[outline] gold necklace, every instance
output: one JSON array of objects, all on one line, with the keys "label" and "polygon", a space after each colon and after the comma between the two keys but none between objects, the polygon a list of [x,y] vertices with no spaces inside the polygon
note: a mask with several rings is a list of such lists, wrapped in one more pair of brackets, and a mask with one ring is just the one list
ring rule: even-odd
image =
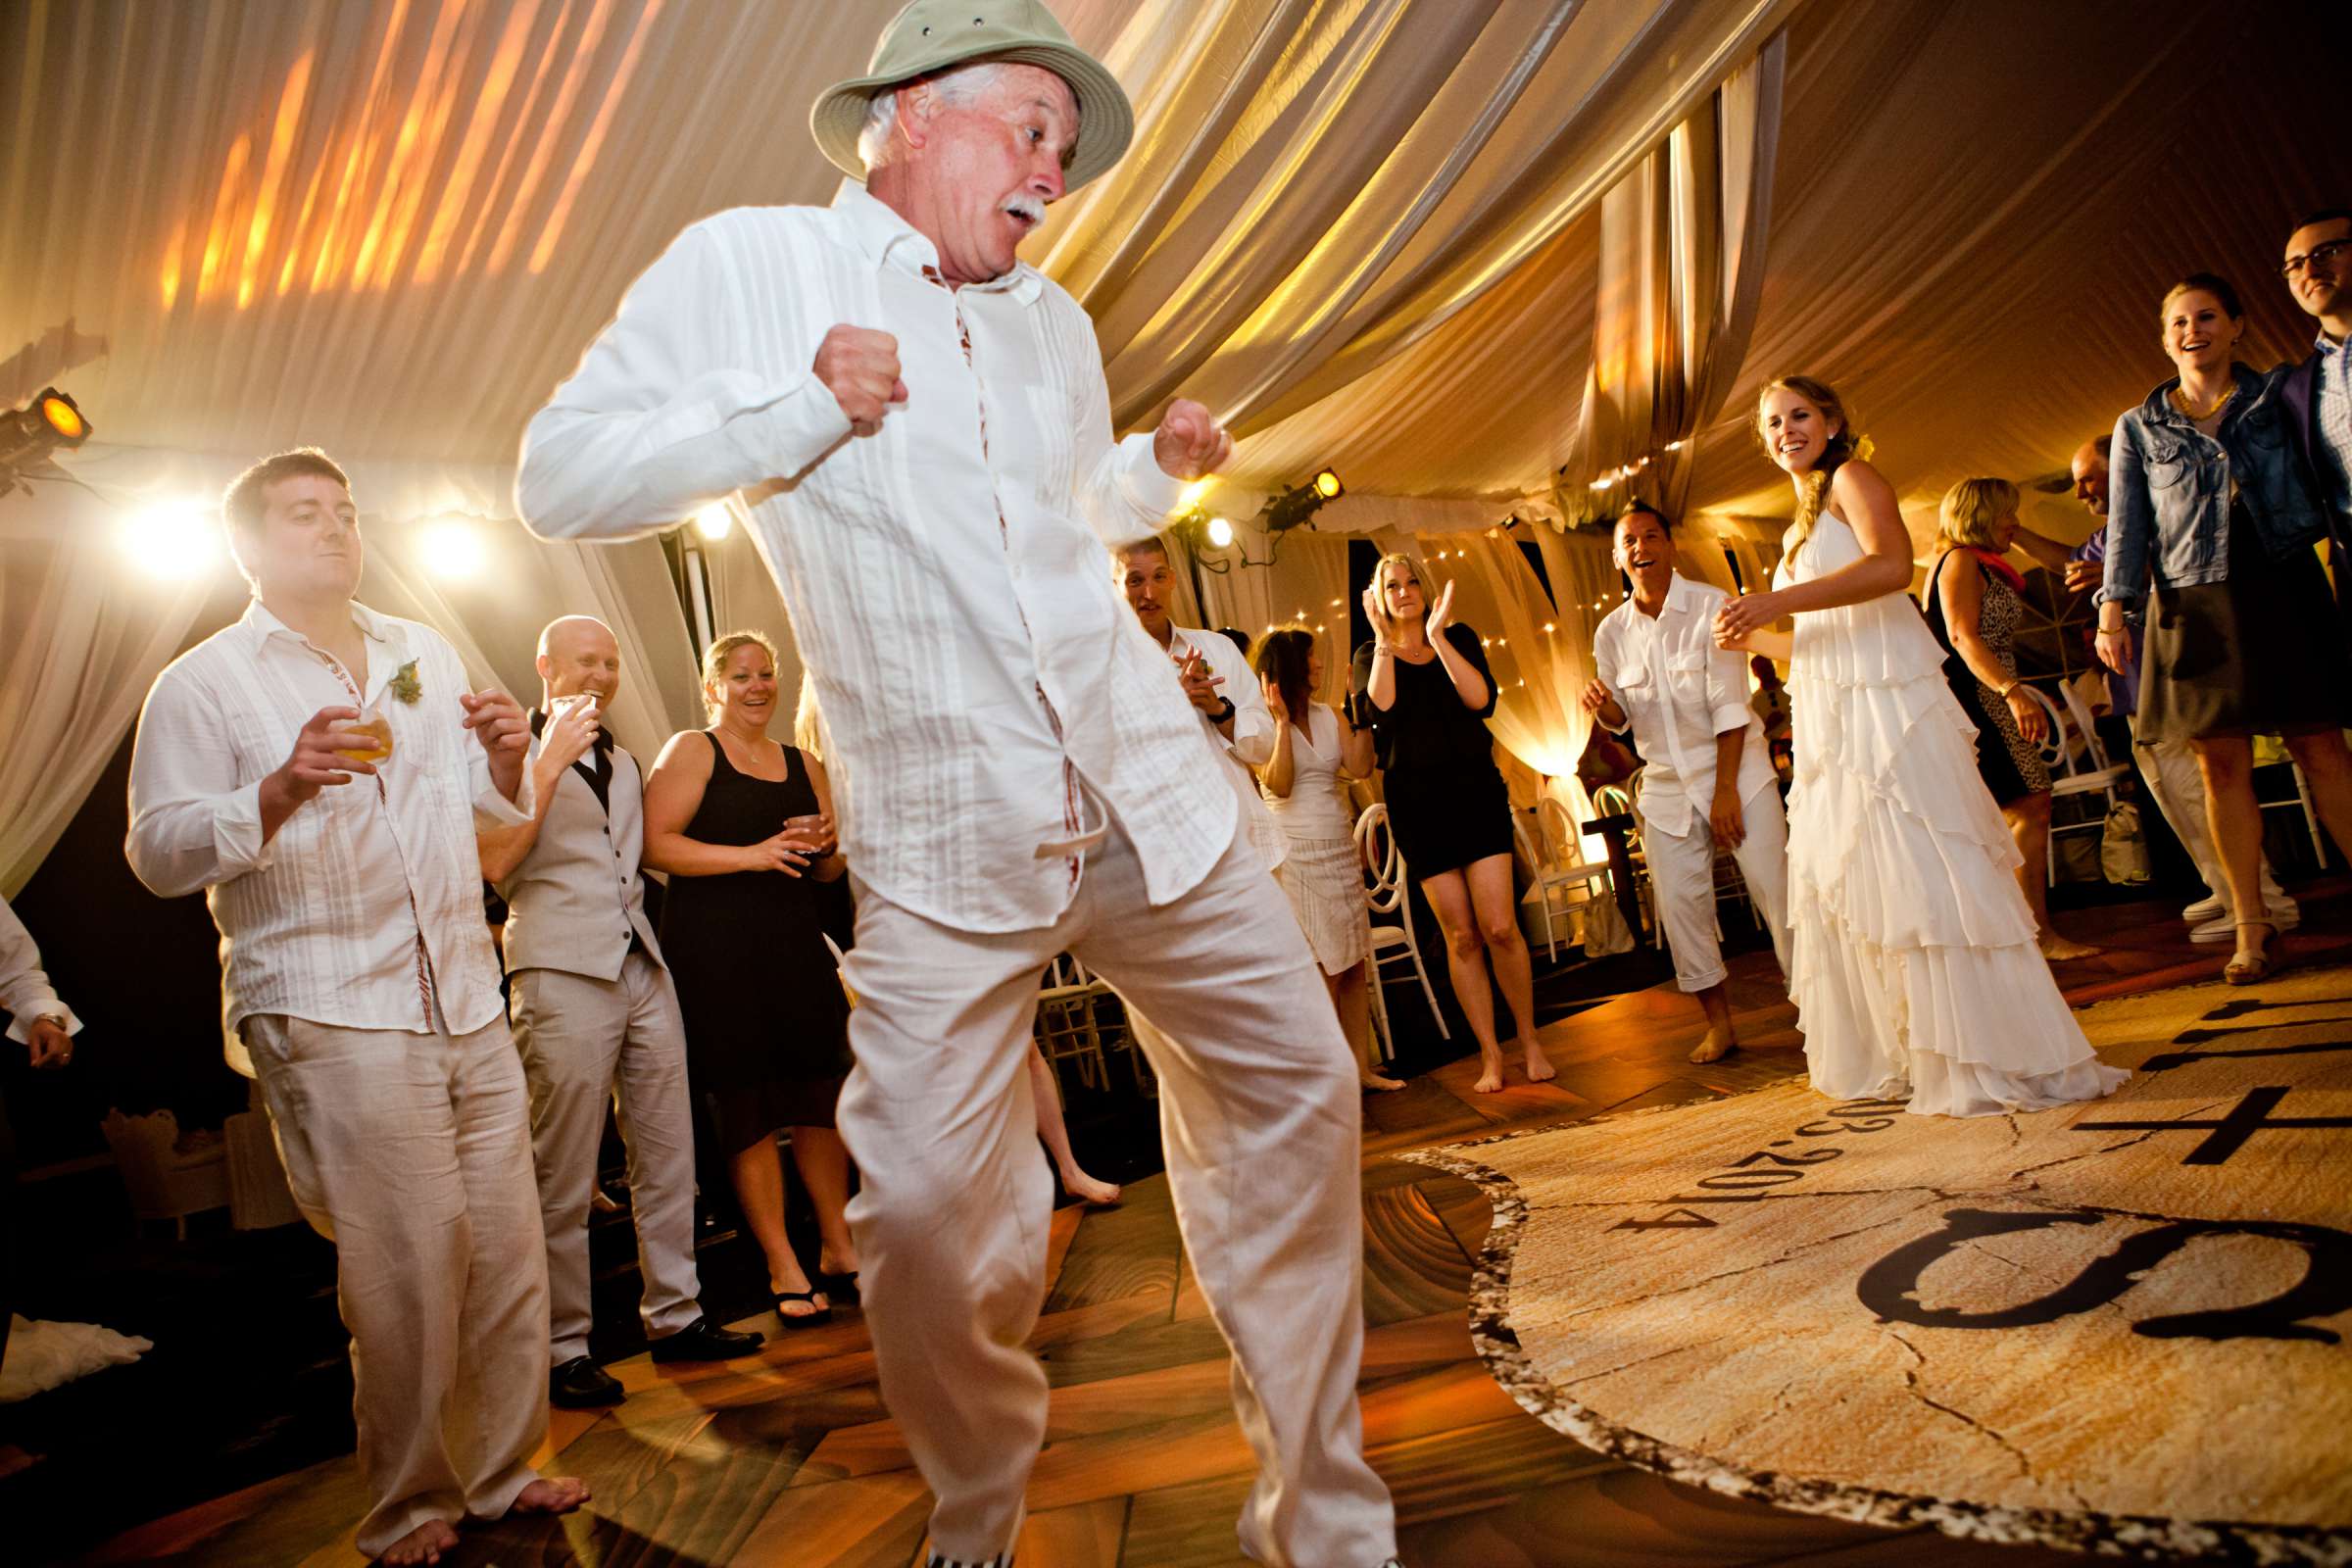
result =
[{"label": "gold necklace", "polygon": [[2200,411],[2193,407],[2186,398],[2184,387],[2177,384],[2170,395],[2175,407],[2193,423],[2205,421],[2217,415],[2234,394],[2236,388],[2233,381],[2206,408]]}]

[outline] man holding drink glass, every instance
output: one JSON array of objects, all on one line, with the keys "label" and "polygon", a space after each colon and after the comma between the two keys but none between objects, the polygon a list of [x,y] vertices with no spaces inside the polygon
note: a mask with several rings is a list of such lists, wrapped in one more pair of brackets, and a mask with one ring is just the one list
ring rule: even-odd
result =
[{"label": "man holding drink glass", "polygon": [[165,898],[203,890],[222,937],[223,1011],[229,1065],[260,1080],[294,1195],[314,1227],[337,1243],[341,1314],[352,1333],[359,1459],[371,1499],[357,1545],[391,1564],[426,1563],[456,1544],[456,1521],[574,1509],[588,1494],[577,1481],[539,1478],[528,1461],[546,1427],[546,1280],[521,1070],[508,1033],[481,901],[473,823],[528,820],[527,721],[510,695],[470,688],[455,650],[428,626],[377,613],[352,601],[365,558],[348,478],[323,453],[304,448],[263,460],[230,484],[222,508],[232,552],[255,596],[242,617],[167,666],[149,693],[133,746],[127,857],[143,883]]},{"label": "man holding drink glass", "polygon": [[552,1402],[572,1409],[618,1403],[625,1391],[590,1357],[591,1291],[587,1223],[608,1102],[618,1089],[643,1289],[640,1313],[657,1361],[718,1359],[756,1351],[760,1336],[718,1329],[701,1314],[694,1250],[694,1147],[682,1017],[667,964],[643,907],[643,783],[637,760],[613,742],[601,721],[621,681],[620,650],[612,629],[592,617],[572,614],[549,623],[540,636],[535,665],[543,683],[543,705],[530,715],[533,817],[523,824],[479,829],[480,869],[510,906],[505,937],[512,1027],[529,1087],[530,1123],[549,1265]]}]

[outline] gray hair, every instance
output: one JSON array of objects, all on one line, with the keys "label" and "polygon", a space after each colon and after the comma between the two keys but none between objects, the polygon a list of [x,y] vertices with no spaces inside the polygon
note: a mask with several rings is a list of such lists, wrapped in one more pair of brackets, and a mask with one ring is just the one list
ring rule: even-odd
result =
[{"label": "gray hair", "polygon": [[[979,101],[998,81],[1006,67],[1003,61],[982,61],[953,68],[936,75],[915,79],[929,84],[943,103],[965,108]],[[889,145],[897,123],[897,91],[912,81],[879,89],[869,100],[865,121],[858,140],[858,154],[868,172],[886,162]]]}]

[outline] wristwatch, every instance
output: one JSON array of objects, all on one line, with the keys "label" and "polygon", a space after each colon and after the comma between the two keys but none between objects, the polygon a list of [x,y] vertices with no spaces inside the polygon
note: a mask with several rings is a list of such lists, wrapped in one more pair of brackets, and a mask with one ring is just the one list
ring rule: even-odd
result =
[{"label": "wristwatch", "polygon": [[1221,725],[1234,719],[1237,710],[1230,697],[1220,696],[1218,710],[1209,715],[1212,722]]}]

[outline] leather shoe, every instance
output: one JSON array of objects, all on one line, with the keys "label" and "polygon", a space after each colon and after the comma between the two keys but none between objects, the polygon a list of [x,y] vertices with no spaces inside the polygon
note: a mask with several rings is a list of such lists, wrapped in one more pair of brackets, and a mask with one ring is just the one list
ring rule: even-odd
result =
[{"label": "leather shoe", "polygon": [[650,1357],[656,1363],[723,1360],[755,1353],[764,1341],[758,1333],[731,1331],[719,1328],[705,1317],[699,1318],[685,1329],[651,1342]]},{"label": "leather shoe", "polygon": [[578,1356],[552,1368],[550,1382],[550,1403],[558,1407],[569,1409],[600,1408],[621,1402],[627,1397],[621,1384],[587,1356]]}]

